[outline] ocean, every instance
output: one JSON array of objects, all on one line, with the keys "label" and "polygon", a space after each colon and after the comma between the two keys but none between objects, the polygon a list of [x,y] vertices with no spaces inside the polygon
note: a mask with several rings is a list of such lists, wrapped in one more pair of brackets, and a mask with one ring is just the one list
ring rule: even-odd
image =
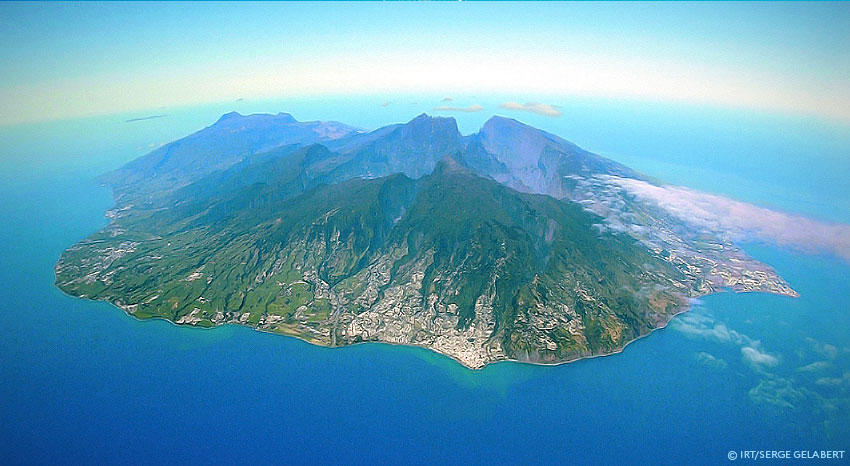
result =
[{"label": "ocean", "polygon": [[[850,450],[850,264],[831,256],[806,254],[765,244],[744,244],[746,252],[775,267],[800,295],[799,299],[757,293],[708,295],[667,327],[631,344],[620,354],[549,367],[503,361],[475,372],[426,349],[369,343],[340,349],[320,348],[295,339],[234,326],[206,330],[175,326],[164,321],[139,321],[106,304],[67,297],[53,286],[53,266],[64,249],[106,224],[103,212],[111,206],[110,191],[93,183],[93,177],[215,121],[224,111],[292,113],[299,120],[334,119],[369,129],[409,119],[440,104],[437,96],[360,97],[237,102],[3,127],[0,136],[0,464],[523,464],[714,464],[730,462],[730,452]],[[497,96],[456,99],[456,103],[484,105],[482,113],[455,115],[464,135],[474,131],[494,112],[517,118],[662,180],[828,221],[850,222],[850,127],[815,119],[683,106],[562,98],[560,119],[499,109]],[[127,122],[156,113],[163,117]]]}]

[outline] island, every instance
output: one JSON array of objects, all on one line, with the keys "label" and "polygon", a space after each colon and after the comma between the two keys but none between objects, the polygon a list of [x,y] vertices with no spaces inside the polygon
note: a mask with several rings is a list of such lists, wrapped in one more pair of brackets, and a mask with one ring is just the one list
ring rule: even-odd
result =
[{"label": "island", "polygon": [[68,295],[109,302],[140,319],[163,318],[176,324],[206,327],[235,323],[332,347],[374,341],[426,347],[476,369],[501,360],[554,364],[619,352],[630,342],[666,325],[696,297],[720,291],[756,291],[796,296],[796,292],[769,266],[749,257],[726,235],[686,221],[658,204],[630,193],[629,182],[656,186],[656,181],[614,161],[585,150],[557,136],[505,117],[492,116],[477,133],[462,136],[454,119],[420,115],[408,122],[367,131],[337,122],[300,122],[287,113],[244,115],[229,112],[209,127],[160,148],[99,179],[113,190],[115,202],[107,227],[65,250],[55,267],[56,285]]}]

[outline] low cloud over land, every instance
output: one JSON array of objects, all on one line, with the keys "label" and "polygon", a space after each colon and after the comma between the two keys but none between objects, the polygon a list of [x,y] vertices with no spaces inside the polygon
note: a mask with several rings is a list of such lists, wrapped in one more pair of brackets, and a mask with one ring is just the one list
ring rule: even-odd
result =
[{"label": "low cloud over land", "polygon": [[659,186],[635,179],[612,177],[606,177],[607,181],[618,185],[637,197],[654,202],[659,206],[682,220],[711,231],[727,234],[732,240],[757,240],[794,248],[806,252],[828,252],[850,261],[850,225],[822,222],[804,217],[775,211],[720,196],[676,186]]}]

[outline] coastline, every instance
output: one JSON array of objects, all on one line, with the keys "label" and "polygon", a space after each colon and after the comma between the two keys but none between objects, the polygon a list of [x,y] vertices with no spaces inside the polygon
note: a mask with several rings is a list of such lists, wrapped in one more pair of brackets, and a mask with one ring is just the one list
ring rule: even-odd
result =
[{"label": "coastline", "polygon": [[[91,299],[73,295],[68,293],[56,284],[56,274],[54,268],[54,286],[64,295],[72,298],[81,299],[93,302],[105,302],[138,322],[157,321],[164,321],[176,327],[204,330],[212,330],[229,325],[248,328],[257,332],[283,337],[293,338],[318,347],[333,349],[338,349],[365,344],[381,344],[385,345],[421,348],[446,357],[452,360],[464,368],[471,371],[479,371],[491,365],[506,362],[552,367],[568,364],[583,360],[611,356],[623,353],[626,348],[633,343],[646,337],[659,330],[665,329],[676,317],[689,311],[692,307],[690,300],[729,291],[723,290],[688,299],[688,303],[679,310],[671,315],[663,324],[648,331],[630,340],[617,349],[605,353],[593,354],[555,362],[541,362],[507,358],[489,361],[480,367],[471,367],[452,355],[447,354],[425,345],[410,343],[402,343],[376,340],[362,341],[339,346],[332,346],[309,340],[296,336],[251,326],[236,322],[228,322],[208,327],[203,327],[190,324],[179,324],[170,319],[159,316],[140,318],[129,312],[107,298],[101,299]],[[734,293],[755,293],[776,294],[757,291],[730,291]]]}]

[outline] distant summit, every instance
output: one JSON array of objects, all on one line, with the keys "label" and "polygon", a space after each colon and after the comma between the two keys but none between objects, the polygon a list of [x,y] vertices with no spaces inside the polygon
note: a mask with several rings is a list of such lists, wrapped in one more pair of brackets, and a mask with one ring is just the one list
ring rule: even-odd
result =
[{"label": "distant summit", "polygon": [[359,132],[356,128],[336,122],[299,122],[289,113],[241,115],[235,111],[223,115],[212,125],[193,134],[163,146],[115,171],[101,177],[101,182],[111,185],[127,195],[141,196],[141,199],[148,199],[188,184],[216,171],[225,169],[249,157],[287,145],[301,146],[351,135]]},{"label": "distant summit", "polygon": [[254,114],[245,116],[235,111],[223,114],[216,122],[215,126],[224,123],[231,123],[237,121],[241,121],[246,119],[259,121],[274,122],[280,124],[293,123],[297,123],[297,120],[290,114],[281,112],[275,115],[267,114]]},{"label": "distant summit", "polygon": [[221,116],[216,122],[216,125],[224,122],[231,121],[237,119],[243,118],[243,116],[239,113],[235,111],[231,111],[233,112],[226,113]]}]

